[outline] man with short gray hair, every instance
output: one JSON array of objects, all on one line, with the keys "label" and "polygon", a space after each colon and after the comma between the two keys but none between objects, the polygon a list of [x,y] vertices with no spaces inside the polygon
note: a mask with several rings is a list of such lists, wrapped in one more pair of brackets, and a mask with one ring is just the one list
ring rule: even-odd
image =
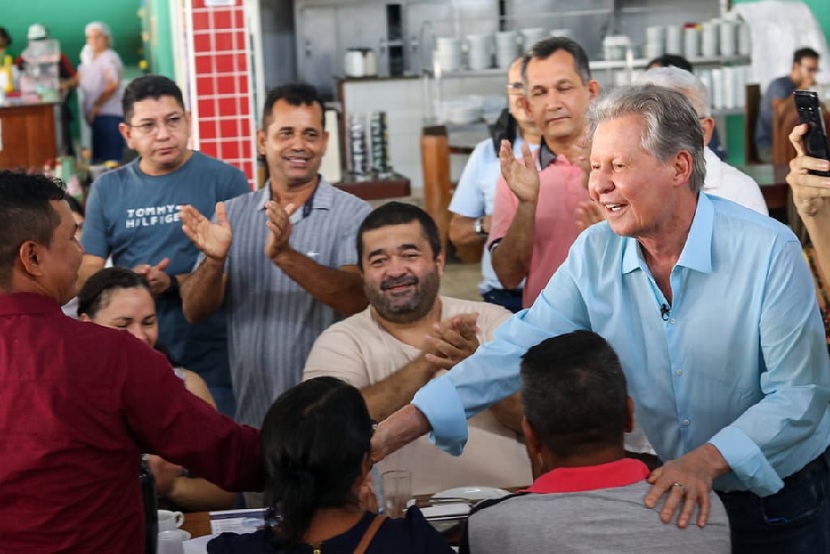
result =
[{"label": "man with short gray hair", "polygon": [[[830,547],[830,506],[821,491],[828,490],[830,457],[830,368],[812,280],[797,239],[783,224],[718,198],[699,193],[704,181],[703,131],[693,107],[683,95],[663,87],[648,85],[617,88],[593,107],[590,195],[602,208],[606,221],[584,231],[533,306],[502,324],[491,342],[416,393],[413,402],[382,422],[373,438],[374,458],[379,459],[413,437],[431,431],[437,444],[457,454],[463,448],[467,418],[518,389],[518,361],[527,349],[547,338],[583,328],[603,336],[618,353],[641,426],[665,465],[651,473],[645,504],[652,508],[665,496],[659,519],[668,524],[679,511],[677,526],[706,525],[710,511],[709,490],[717,491],[728,511],[734,552],[826,552]],[[520,178],[533,178],[530,167]]]}]

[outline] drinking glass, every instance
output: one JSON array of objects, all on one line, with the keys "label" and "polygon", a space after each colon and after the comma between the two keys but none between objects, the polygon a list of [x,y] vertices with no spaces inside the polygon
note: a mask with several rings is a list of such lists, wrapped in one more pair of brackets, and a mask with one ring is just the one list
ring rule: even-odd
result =
[{"label": "drinking glass", "polygon": [[383,473],[382,477],[383,483],[384,505],[384,512],[386,516],[397,518],[402,517],[406,509],[406,505],[411,496],[412,478],[411,472],[407,470],[391,470]]}]

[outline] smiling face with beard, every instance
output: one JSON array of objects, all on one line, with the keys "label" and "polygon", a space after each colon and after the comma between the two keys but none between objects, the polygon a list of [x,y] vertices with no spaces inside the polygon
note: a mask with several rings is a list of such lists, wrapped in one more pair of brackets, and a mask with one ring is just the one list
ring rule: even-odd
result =
[{"label": "smiling face with beard", "polygon": [[415,221],[406,224],[392,225],[365,232],[362,237],[363,245],[363,257],[361,261],[364,289],[370,303],[380,318],[395,323],[409,323],[417,321],[427,315],[434,305],[438,294],[444,261],[443,254],[435,256],[429,243],[423,233],[419,222]]}]

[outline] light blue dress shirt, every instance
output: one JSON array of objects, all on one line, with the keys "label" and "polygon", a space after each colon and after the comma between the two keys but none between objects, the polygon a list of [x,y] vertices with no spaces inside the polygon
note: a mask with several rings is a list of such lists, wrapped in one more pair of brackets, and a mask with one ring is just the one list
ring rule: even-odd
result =
[{"label": "light blue dress shirt", "polygon": [[530,347],[547,338],[578,329],[591,329],[607,339],[620,357],[635,406],[635,414],[661,459],[674,459],[707,442],[717,447],[733,471],[714,481],[716,491],[749,490],[764,497],[783,488],[782,478],[793,474],[824,451],[830,442],[830,370],[823,327],[818,311],[813,282],[796,238],[784,225],[731,202],[701,193],[687,242],[670,277],[674,303],[663,319],[660,307],[668,304],[650,273],[636,239],[614,235],[607,223],[596,224],[580,235],[563,264],[532,307],[515,315],[497,330],[493,341],[480,347],[475,354],[420,390],[412,401],[431,421],[435,443],[450,452],[460,452],[466,439],[466,418],[519,389],[519,358]]},{"label": "light blue dress shirt", "polygon": [[[478,143],[469,157],[453,195],[449,208],[450,211],[464,217],[476,218],[493,214],[496,187],[501,174],[500,160],[493,147],[493,140],[489,138]],[[481,264],[483,278],[479,285],[479,293],[483,295],[491,290],[503,288],[492,266],[491,252],[484,246]],[[517,136],[513,145],[513,155],[520,158],[523,156],[521,148],[525,141]],[[528,145],[532,152],[539,148],[539,144]],[[523,283],[518,288],[523,288]]]}]

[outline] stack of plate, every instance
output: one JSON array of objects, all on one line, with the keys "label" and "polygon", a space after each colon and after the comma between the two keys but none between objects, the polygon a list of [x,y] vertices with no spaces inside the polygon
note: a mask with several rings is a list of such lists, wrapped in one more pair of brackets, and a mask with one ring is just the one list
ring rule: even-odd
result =
[{"label": "stack of plate", "polygon": [[491,68],[493,60],[493,35],[467,35],[468,57],[468,66],[470,70],[478,71]]},{"label": "stack of plate", "polygon": [[495,33],[496,51],[496,56],[497,66],[501,69],[507,70],[519,54],[518,41],[518,33],[514,30],[504,31]]},{"label": "stack of plate", "polygon": [[454,37],[437,37],[435,43],[436,47],[433,56],[433,60],[435,65],[439,66],[442,71],[456,71],[462,68],[462,48],[461,39]]}]

